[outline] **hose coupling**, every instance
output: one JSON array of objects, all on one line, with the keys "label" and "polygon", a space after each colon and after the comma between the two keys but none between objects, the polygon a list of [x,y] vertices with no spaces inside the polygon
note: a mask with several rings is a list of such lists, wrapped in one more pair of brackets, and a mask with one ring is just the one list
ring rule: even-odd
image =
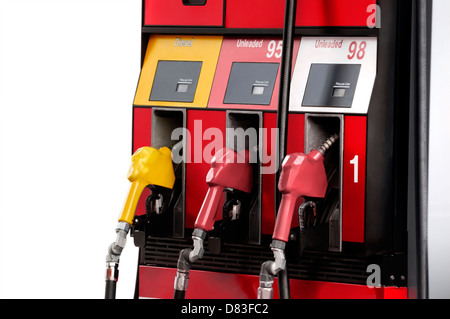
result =
[{"label": "hose coupling", "polygon": [[113,281],[117,282],[118,280],[119,271],[118,268],[118,263],[114,262],[107,262],[106,265],[106,272],[105,281]]}]

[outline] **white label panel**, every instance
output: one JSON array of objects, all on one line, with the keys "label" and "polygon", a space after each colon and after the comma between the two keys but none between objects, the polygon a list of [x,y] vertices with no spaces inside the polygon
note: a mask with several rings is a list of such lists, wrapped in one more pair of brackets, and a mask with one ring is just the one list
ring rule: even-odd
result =
[{"label": "white label panel", "polygon": [[[374,37],[322,37],[318,38],[306,37],[302,37],[291,84],[290,105],[290,111],[322,113],[359,114],[367,114],[375,80],[377,67],[377,39]],[[302,104],[312,64],[360,64],[361,68],[351,108],[345,107],[303,106]]]}]

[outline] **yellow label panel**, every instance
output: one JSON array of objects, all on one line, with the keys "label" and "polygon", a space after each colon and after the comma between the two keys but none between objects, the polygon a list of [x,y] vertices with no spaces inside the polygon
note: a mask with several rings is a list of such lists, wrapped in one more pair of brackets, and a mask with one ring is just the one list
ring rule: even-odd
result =
[{"label": "yellow label panel", "polygon": [[[196,36],[184,35],[180,36],[168,35],[158,35],[150,37],[134,101],[134,105],[153,106],[184,107],[193,107],[206,108],[208,103],[222,42],[223,36]],[[193,70],[194,76],[183,76],[180,70],[180,76],[175,74],[178,67],[181,69],[186,67]],[[174,96],[181,96],[181,98],[171,98]],[[168,80],[171,85],[166,85]]]}]

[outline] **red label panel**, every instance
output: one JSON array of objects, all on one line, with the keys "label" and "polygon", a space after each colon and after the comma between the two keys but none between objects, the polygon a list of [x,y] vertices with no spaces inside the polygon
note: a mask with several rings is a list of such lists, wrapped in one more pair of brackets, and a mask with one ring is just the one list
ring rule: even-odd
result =
[{"label": "red label panel", "polygon": [[[203,151],[208,147],[209,152],[212,140],[209,140],[210,137],[205,133],[207,130],[212,133],[215,128],[222,132],[222,140],[216,142],[221,142],[222,148],[225,147],[226,129],[226,111],[187,110],[187,128],[190,133],[191,139],[187,141],[187,145],[186,182],[186,202],[185,206],[186,212],[185,214],[186,228],[194,228],[194,224],[208,189],[206,182],[206,175],[211,167],[210,162],[206,162],[203,155]],[[221,214],[218,214],[218,219],[221,219]],[[219,150],[213,150],[212,153]]]},{"label": "red label panel", "polygon": [[223,26],[223,15],[224,5],[223,0],[208,0],[205,5],[186,5],[180,0],[145,0],[145,19],[144,24],[155,26],[161,25],[172,26]]},{"label": "red label panel", "polygon": [[289,114],[288,125],[288,129],[287,146],[286,148],[287,154],[298,153],[305,153],[304,147],[304,143],[305,119],[305,114]]},{"label": "red label panel", "polygon": [[376,5],[376,0],[298,0],[296,26],[339,26],[343,27],[348,26],[355,26],[366,27],[373,14],[373,5]]},{"label": "red label panel", "polygon": [[[376,0],[297,0],[297,11],[296,26],[356,26],[363,27],[367,26],[368,20],[372,21],[374,12],[372,6],[376,4]],[[285,1],[261,0],[226,0],[226,13],[225,26],[228,28],[283,28],[285,8]]]},{"label": "red label panel", "polygon": [[[152,108],[133,108],[133,153],[141,147],[147,146],[151,146],[151,128]],[[150,190],[146,188],[142,193],[136,209],[135,215],[139,216],[145,214],[145,202],[146,198],[150,195]]]},{"label": "red label panel", "polygon": [[[272,235],[273,233],[275,222],[275,174],[263,174],[262,177],[261,211],[262,234],[267,235]],[[276,153],[276,148],[272,148],[272,144],[277,142],[272,140],[271,130],[277,127],[277,113],[264,113],[263,123],[265,131],[266,132],[263,137],[263,144],[264,154],[262,167],[268,167],[275,164],[272,161]]]},{"label": "red label panel", "polygon": [[[282,39],[276,38],[227,38],[223,40],[221,51],[218,62],[215,77],[212,88],[208,108],[244,109],[277,110],[279,91],[279,85],[280,69],[282,50]],[[228,84],[231,69],[234,62],[265,63],[278,63],[278,72],[276,81],[274,86],[270,104],[266,105],[224,104],[224,99]],[[296,61],[298,51],[300,44],[300,39],[296,38],[294,42],[293,61]]]},{"label": "red label panel", "polygon": [[225,27],[230,28],[282,28],[283,24],[285,8],[285,1],[261,0],[226,0],[226,10]]},{"label": "red label panel", "polygon": [[133,153],[139,148],[145,146],[151,146],[151,126],[152,108],[134,108],[133,111]]},{"label": "red label panel", "polygon": [[363,243],[364,239],[365,211],[365,190],[366,168],[366,132],[367,120],[365,116],[345,116],[345,123],[343,179],[343,192],[342,231],[343,241]]}]

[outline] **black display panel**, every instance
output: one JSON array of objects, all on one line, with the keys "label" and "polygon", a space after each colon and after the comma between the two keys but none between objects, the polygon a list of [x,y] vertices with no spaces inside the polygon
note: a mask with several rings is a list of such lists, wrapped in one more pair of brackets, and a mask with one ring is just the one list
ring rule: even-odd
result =
[{"label": "black display panel", "polygon": [[303,100],[302,106],[325,107],[351,107],[352,105],[361,68],[361,64],[312,64],[311,66]]},{"label": "black display panel", "polygon": [[279,63],[258,63],[234,62],[232,66],[224,99],[224,104],[236,104],[259,105],[270,105],[271,100],[279,67]]},{"label": "black display panel", "polygon": [[186,102],[193,103],[202,65],[202,62],[190,61],[159,61],[158,64],[150,96],[150,101]]}]

